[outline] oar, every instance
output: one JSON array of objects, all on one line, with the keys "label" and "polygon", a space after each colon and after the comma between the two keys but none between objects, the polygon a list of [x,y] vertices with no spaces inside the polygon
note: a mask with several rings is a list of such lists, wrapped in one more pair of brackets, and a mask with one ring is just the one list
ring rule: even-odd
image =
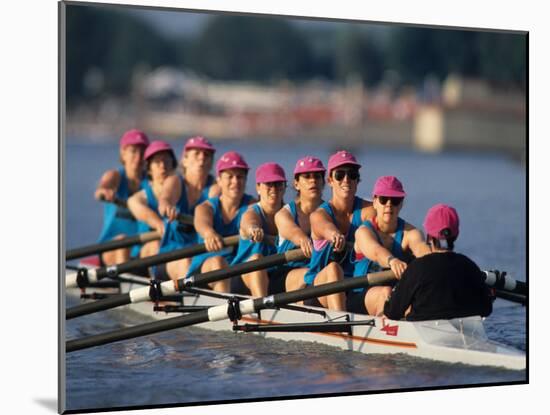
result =
[{"label": "oar", "polygon": [[207,310],[199,311],[190,314],[153,322],[74,340],[66,341],[66,352],[68,353],[92,347],[143,336],[211,321],[217,321],[226,319],[237,320],[243,315],[254,313],[263,309],[280,307],[291,303],[324,296],[370,285],[378,285],[395,279],[394,275],[390,270],[377,273],[373,273],[363,277],[347,278],[341,281],[309,287],[299,290],[272,295],[267,297],[252,299],[211,307]]},{"label": "oar", "polygon": [[[182,224],[193,225],[194,221],[192,216],[191,215],[179,214],[176,219]],[[127,208],[127,202],[124,200],[115,197],[112,202],[110,202],[102,198],[101,201],[108,203],[112,203],[118,206],[123,208]]]},{"label": "oar", "polygon": [[[108,277],[113,278],[122,273],[130,272],[143,267],[148,267],[185,258],[188,258],[206,252],[206,245],[202,243],[160,254],[138,259],[131,260],[121,264],[105,267],[101,267],[94,269],[88,269],[82,268],[78,273],[72,274],[66,277],[66,288],[71,288],[82,287],[91,282],[95,282]],[[235,235],[223,238],[223,245],[226,247],[237,245],[239,241],[239,235]]]},{"label": "oar", "polygon": [[[201,274],[193,275],[186,278],[181,278],[175,281],[165,281],[159,284],[160,286],[156,295],[161,296],[166,296],[181,292],[187,288],[199,286],[255,271],[281,265],[290,262],[303,260],[305,257],[300,249],[295,249],[286,252],[265,257],[235,265],[230,267]],[[128,304],[152,300],[152,291],[153,287],[143,287],[131,290],[127,293],[117,295],[91,303],[81,304],[66,310],[66,320]]]},{"label": "oar", "polygon": [[505,272],[497,271],[482,271],[485,275],[485,283],[490,287],[495,288],[495,293],[497,297],[513,302],[519,303],[524,305],[526,303],[528,292],[526,283],[521,281],[516,280]]},{"label": "oar", "polygon": [[132,246],[138,244],[143,244],[147,242],[160,239],[160,234],[154,230],[136,235],[116,240],[113,240],[101,243],[94,244],[78,248],[76,248],[66,251],[66,260],[71,260],[91,255],[98,254],[109,251]]}]

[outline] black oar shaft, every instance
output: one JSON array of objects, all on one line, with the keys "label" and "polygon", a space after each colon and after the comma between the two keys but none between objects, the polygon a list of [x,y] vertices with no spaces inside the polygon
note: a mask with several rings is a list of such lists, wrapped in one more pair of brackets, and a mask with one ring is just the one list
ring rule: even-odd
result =
[{"label": "black oar shaft", "polygon": [[116,331],[87,337],[79,339],[71,340],[66,342],[66,351],[67,353],[101,345],[148,335],[160,332],[201,323],[209,321],[208,311],[204,310],[182,316],[170,318],[141,325],[122,329]]},{"label": "black oar shaft", "polygon": [[66,318],[67,320],[89,314],[100,311],[109,309],[128,304],[131,302],[130,294],[126,293],[124,294],[114,295],[108,298],[103,299],[99,300],[99,301],[81,304],[77,306],[66,309]]},{"label": "black oar shaft", "polygon": [[[282,254],[278,254],[251,261],[227,268],[196,275],[186,279],[179,279],[177,282],[177,287],[174,291],[182,291],[187,287],[196,286],[218,281],[242,274],[283,264],[287,262],[298,260],[305,258],[300,249],[295,249]],[[77,305],[66,310],[66,320],[89,314],[114,308],[120,306],[129,304],[133,302],[143,301],[143,295],[140,295],[138,300],[132,298],[130,293],[114,295],[108,299]]]},{"label": "black oar shaft", "polygon": [[[133,260],[120,264],[115,267],[101,267],[96,270],[97,279],[105,278],[109,276],[115,276],[122,273],[130,272],[143,267],[148,267],[181,259],[191,257],[206,252],[206,248],[205,244],[197,244],[192,246],[183,248],[160,254],[148,257]],[[240,237],[236,236],[231,236],[223,239],[224,243],[224,246],[232,246],[238,243]]]},{"label": "black oar shaft", "polygon": [[66,253],[66,260],[71,260],[84,257],[90,255],[100,254],[101,253],[118,249],[130,247],[130,246],[140,244],[154,240],[160,239],[158,232],[153,231],[117,240],[112,240],[107,242],[95,244],[69,250]]},{"label": "black oar shaft", "polygon": [[285,253],[275,254],[255,260],[239,264],[226,268],[199,274],[186,279],[178,279],[178,291],[183,291],[187,287],[203,285],[236,276],[259,270],[281,265],[292,261],[301,260],[305,258],[300,249],[296,249]]},{"label": "black oar shaft", "polygon": [[389,282],[395,280],[395,276],[391,270],[371,274],[361,277],[347,278],[341,281],[314,286],[307,287],[303,289],[299,290],[281,293],[266,297],[260,298],[254,300],[254,309],[257,311],[267,308],[282,306],[287,304],[301,301],[305,299],[321,297],[339,292],[348,291],[356,288],[360,288],[369,285],[382,284],[384,281]]},{"label": "black oar shaft", "polygon": [[[65,351],[70,352],[100,345],[147,335],[206,322],[226,319],[230,318],[230,306],[222,305],[188,315],[176,317],[154,322],[75,340],[67,341]],[[238,306],[243,315],[252,313],[263,309],[277,307],[311,298],[322,297],[328,295],[361,287],[367,286],[376,279],[376,283],[380,283],[384,279],[390,280],[396,278],[390,270],[361,277],[355,277],[332,283],[309,287],[304,289],[257,299],[241,301]]]}]

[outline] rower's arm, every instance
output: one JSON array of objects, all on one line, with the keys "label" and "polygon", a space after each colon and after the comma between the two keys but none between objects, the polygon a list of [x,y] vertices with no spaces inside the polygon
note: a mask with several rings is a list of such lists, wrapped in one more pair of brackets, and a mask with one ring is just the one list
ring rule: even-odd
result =
[{"label": "rower's arm", "polygon": [[209,202],[205,201],[197,206],[195,209],[194,222],[194,226],[199,235],[204,238],[212,233],[216,233],[214,229],[213,210]]},{"label": "rower's arm", "polygon": [[166,216],[170,221],[176,219],[177,216],[176,205],[178,201],[181,196],[181,192],[185,190],[181,188],[181,183],[177,175],[171,175],[165,179],[162,188],[159,198],[158,197],[159,212],[161,216]]},{"label": "rower's arm", "polygon": [[218,234],[214,228],[213,209],[209,201],[204,201],[195,208],[194,225],[195,229],[203,239],[208,252],[218,251],[223,249],[223,238]]},{"label": "rower's arm", "polygon": [[431,251],[429,247],[424,240],[423,234],[420,230],[416,228],[411,225],[407,224],[405,228],[405,234],[404,240],[405,244],[404,249],[409,249],[416,258],[418,258],[431,253]]},{"label": "rower's arm", "polygon": [[128,208],[134,217],[138,220],[144,222],[162,235],[164,230],[164,224],[162,220],[147,204],[147,198],[144,190],[140,190],[142,191],[137,192],[128,199]]},{"label": "rower's arm", "polygon": [[393,255],[389,250],[379,243],[376,237],[370,229],[366,226],[360,226],[355,233],[355,250],[360,252],[369,259],[378,263],[383,267],[391,268],[387,260]]},{"label": "rower's arm", "polygon": [[310,214],[310,218],[311,234],[313,239],[318,240],[331,240],[335,232],[341,233],[324,209],[318,209]]},{"label": "rower's arm", "polygon": [[275,218],[275,222],[279,235],[285,239],[290,241],[297,246],[301,246],[302,241],[305,239],[309,239],[308,235],[295,223],[293,218],[290,212],[286,208],[282,208],[276,213]]},{"label": "rower's arm", "polygon": [[240,234],[241,238],[246,239],[250,239],[256,242],[260,242],[263,240],[264,232],[263,232],[261,219],[257,213],[251,208],[249,208],[243,215],[241,219],[240,226]]},{"label": "rower's arm", "polygon": [[97,200],[103,199],[109,201],[113,201],[117,190],[119,186],[120,182],[120,175],[117,170],[113,169],[105,172],[101,178],[95,191],[94,196]]}]

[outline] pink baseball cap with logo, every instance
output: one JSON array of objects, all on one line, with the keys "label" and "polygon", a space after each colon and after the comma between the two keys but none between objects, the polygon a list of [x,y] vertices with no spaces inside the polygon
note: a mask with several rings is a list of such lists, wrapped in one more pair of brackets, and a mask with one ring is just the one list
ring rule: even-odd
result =
[{"label": "pink baseball cap with logo", "polygon": [[310,156],[306,156],[298,160],[293,173],[294,175],[303,173],[316,172],[327,172],[321,160],[315,157]]},{"label": "pink baseball cap with logo", "polygon": [[281,166],[276,163],[269,162],[261,165],[256,169],[256,183],[258,184],[262,183],[281,182],[286,182],[286,178],[284,170]]},{"label": "pink baseball cap with logo", "polygon": [[174,159],[175,161],[175,155],[173,150],[169,143],[166,142],[161,140],[156,140],[151,142],[145,150],[144,159],[147,160],[157,153],[164,151],[169,151]]},{"label": "pink baseball cap with logo", "polygon": [[354,156],[349,152],[345,150],[341,150],[330,156],[328,163],[328,168],[329,172],[338,167],[344,165],[352,165],[361,168],[361,164],[359,164]]},{"label": "pink baseball cap with logo", "polygon": [[184,152],[190,149],[200,149],[210,151],[213,153],[216,151],[213,145],[205,138],[201,136],[194,136],[196,137],[192,137],[187,140],[185,145],[183,151]]},{"label": "pink baseball cap with logo", "polygon": [[239,153],[233,151],[229,151],[222,155],[216,164],[216,174],[219,175],[222,171],[236,168],[240,169],[249,170],[249,166],[244,159]]},{"label": "pink baseball cap with logo", "polygon": [[130,145],[138,145],[149,146],[149,139],[145,133],[137,129],[133,129],[125,132],[122,136],[120,140],[120,148]]},{"label": "pink baseball cap with logo", "polygon": [[[459,218],[455,209],[449,205],[441,204],[437,204],[428,210],[424,223],[424,228],[427,234],[428,235],[438,239],[443,239],[448,236],[453,237],[457,237],[459,233]],[[444,230],[449,229],[449,235],[445,235]]]},{"label": "pink baseball cap with logo", "polygon": [[406,195],[402,183],[394,176],[382,176],[377,179],[374,186],[372,195],[375,196],[400,197],[405,197]]}]

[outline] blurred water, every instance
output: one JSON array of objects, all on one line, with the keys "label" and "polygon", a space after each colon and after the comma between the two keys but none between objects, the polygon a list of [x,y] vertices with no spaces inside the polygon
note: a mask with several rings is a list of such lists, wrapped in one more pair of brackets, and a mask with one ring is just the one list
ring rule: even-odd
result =
[{"label": "blurred water", "polygon": [[[299,395],[502,382],[526,380],[525,372],[504,371],[500,369],[438,363],[404,356],[387,356],[344,353],[318,344],[290,343],[228,333],[217,333],[191,328],[70,354],[67,359],[67,409],[74,409]],[[456,206],[461,218],[461,233],[456,249],[472,258],[481,268],[506,270],[520,280],[525,280],[526,257],[526,176],[524,168],[508,159],[497,156],[461,153],[428,155],[407,151],[360,149],[353,150],[362,166],[358,195],[369,198],[375,179],[381,175],[395,175],[402,180],[408,195],[401,216],[420,227],[427,208],[442,201]],[[66,177],[66,247],[71,248],[96,241],[101,225],[101,207],[93,198],[93,192],[102,172],[118,165],[117,144],[96,144],[74,141],[67,142]],[[225,142],[216,145],[218,156],[230,149],[242,152],[252,168],[266,161],[276,161],[283,166],[290,178],[296,159],[309,153],[326,161],[334,148],[297,141],[280,144],[269,142]],[[526,351],[526,309],[497,300],[496,310],[487,320],[488,335],[492,339]],[[69,321],[68,338],[106,331],[127,324],[135,324],[143,320],[142,316],[111,312]],[[252,175],[247,186],[249,192],[254,193]],[[175,147],[178,156],[184,143],[177,143]],[[290,200],[294,192],[289,188],[286,199]]]}]

